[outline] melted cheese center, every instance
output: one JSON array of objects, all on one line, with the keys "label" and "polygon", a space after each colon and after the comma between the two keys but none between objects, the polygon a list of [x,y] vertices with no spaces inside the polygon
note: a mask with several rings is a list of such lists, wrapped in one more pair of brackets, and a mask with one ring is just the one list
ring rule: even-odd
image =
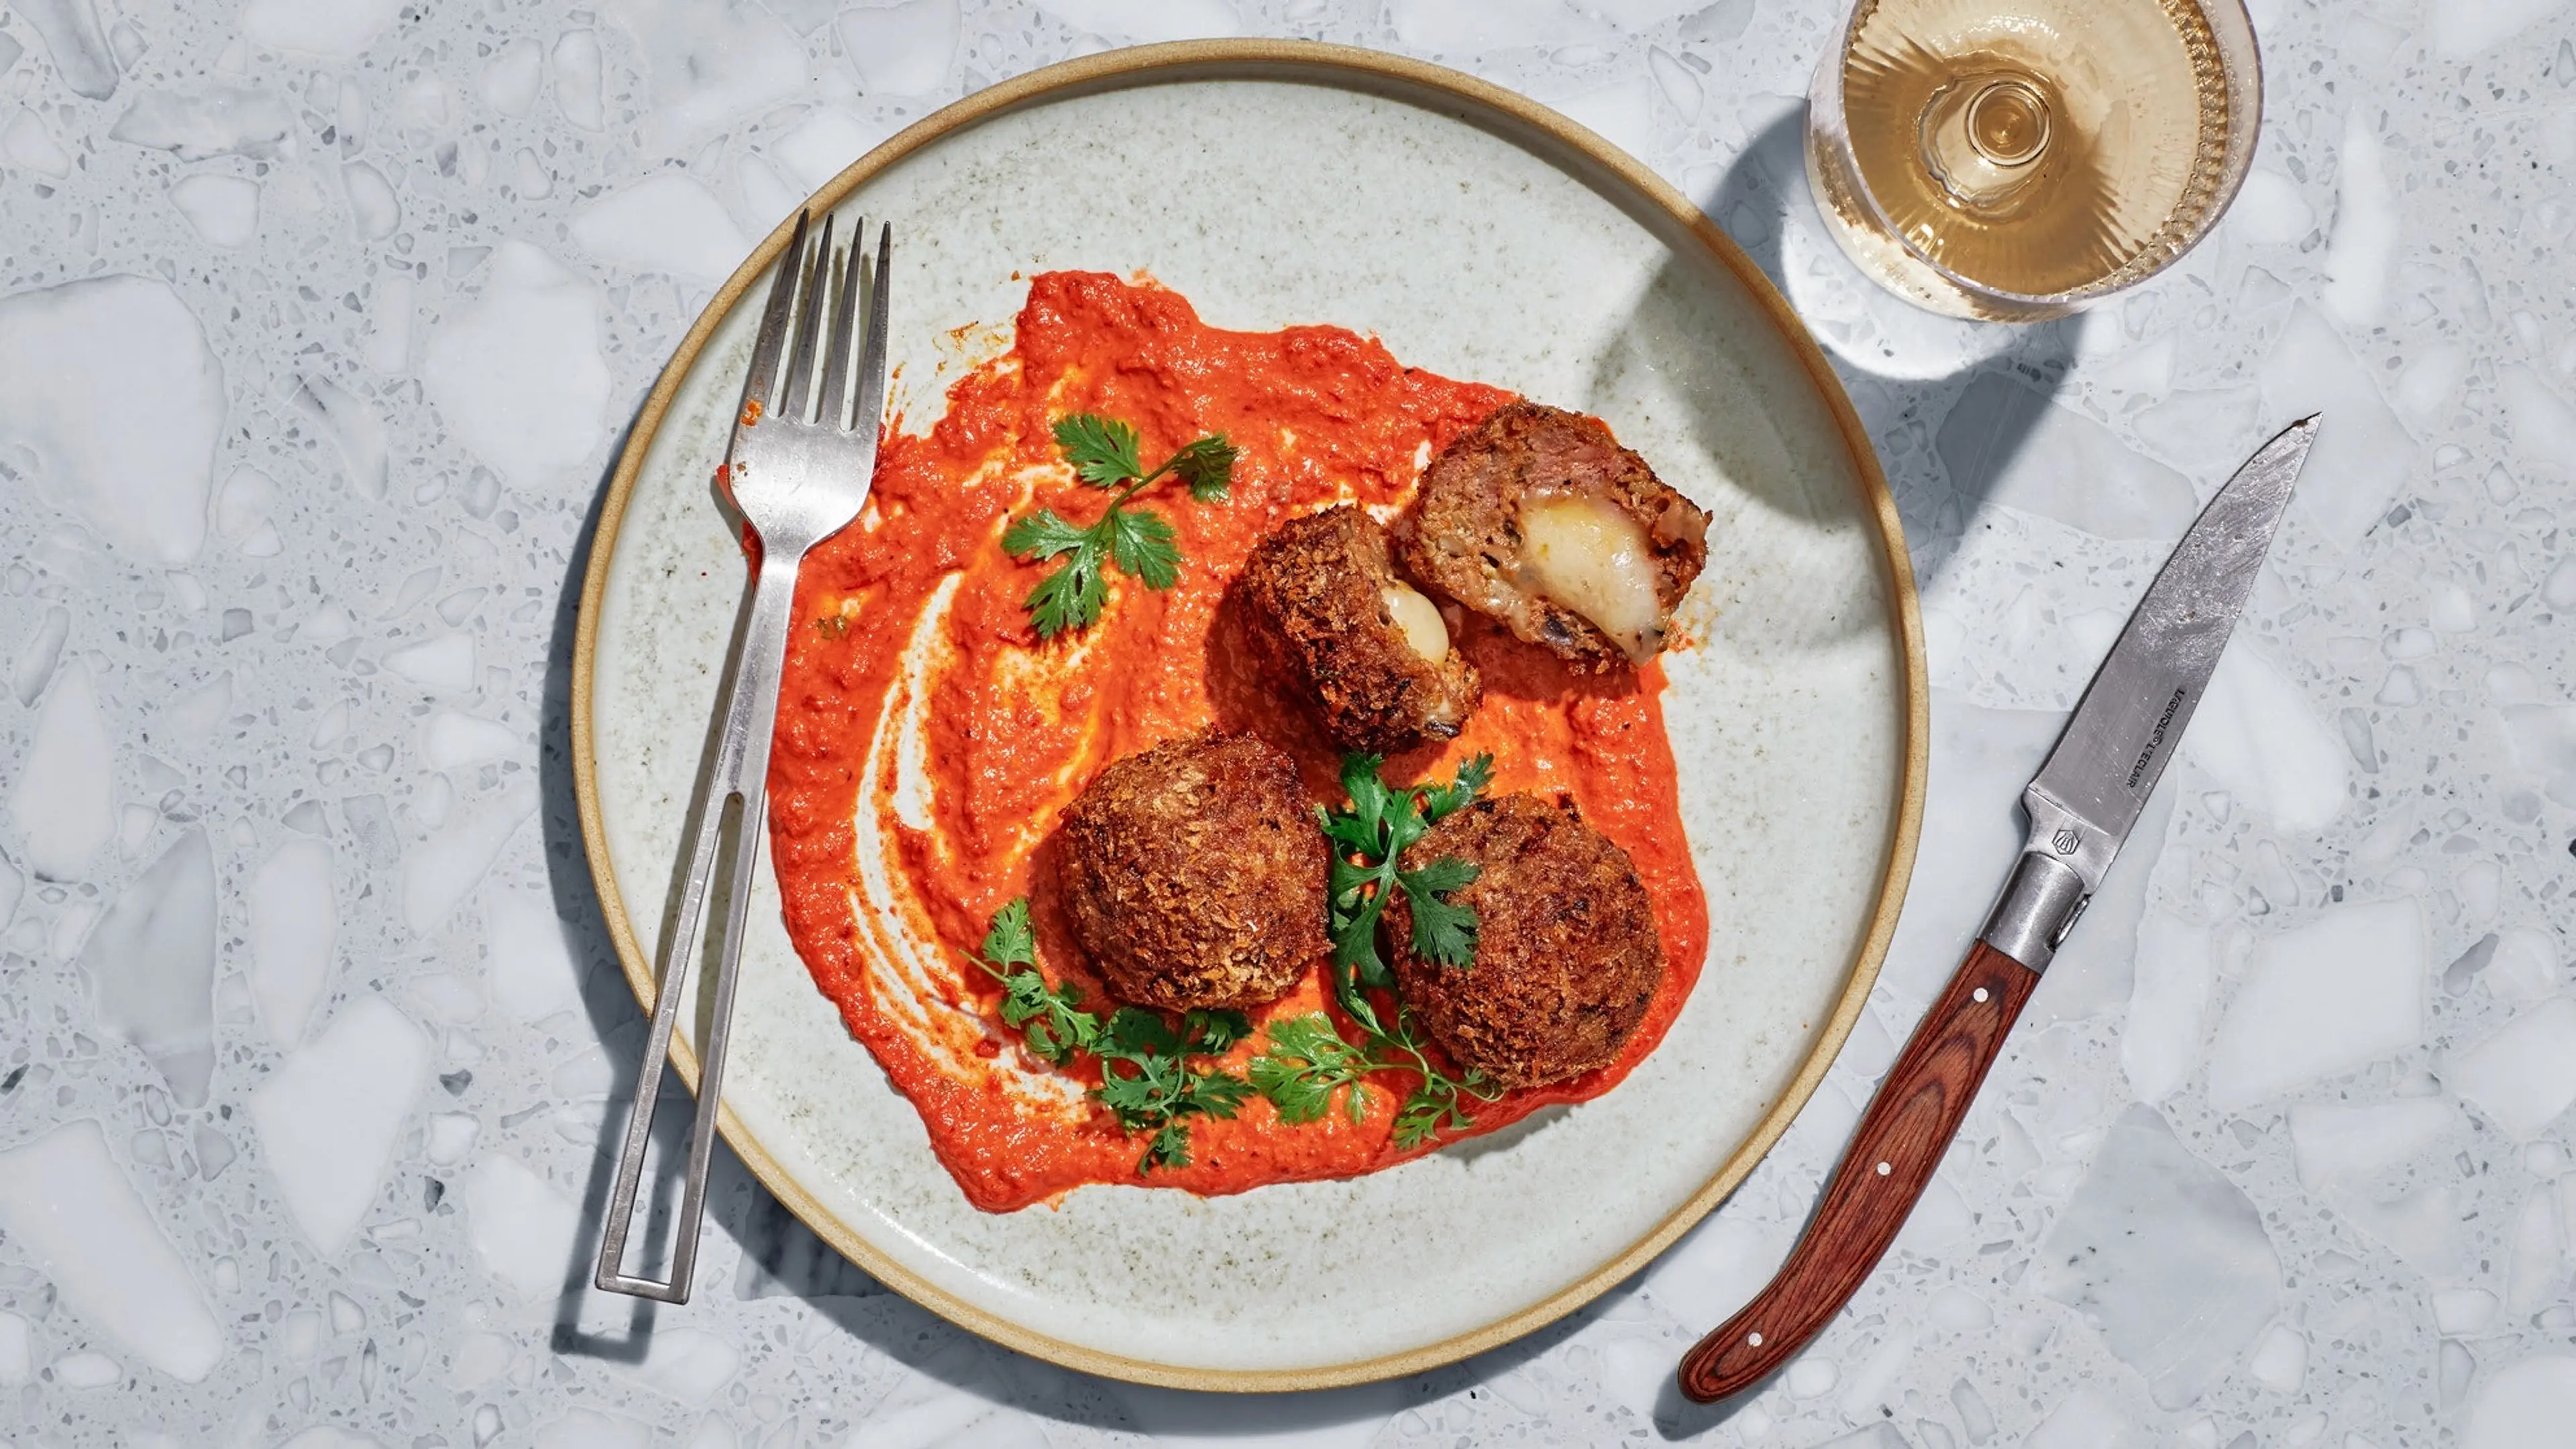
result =
[{"label": "melted cheese center", "polygon": [[1381,593],[1385,607],[1412,650],[1430,663],[1437,664],[1446,659],[1450,648],[1448,631],[1439,610],[1425,595],[1401,582],[1388,584]]},{"label": "melted cheese center", "polygon": [[1519,514],[1524,578],[1539,594],[1586,619],[1640,663],[1658,652],[1662,643],[1654,564],[1644,528],[1623,510],[1590,497],[1560,495],[1525,498]]}]

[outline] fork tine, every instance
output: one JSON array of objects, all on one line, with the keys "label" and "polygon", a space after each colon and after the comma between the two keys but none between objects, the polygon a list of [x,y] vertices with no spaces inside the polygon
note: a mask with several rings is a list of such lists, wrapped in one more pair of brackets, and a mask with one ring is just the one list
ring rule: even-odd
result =
[{"label": "fork tine", "polygon": [[744,389],[744,411],[748,413],[755,404],[766,412],[772,395],[785,336],[808,224],[808,214],[799,210],[796,227],[774,273],[751,358]]},{"label": "fork tine", "polygon": [[831,298],[831,317],[825,349],[825,365],[818,416],[820,422],[836,429],[843,427],[849,400],[847,387],[858,299],[861,291],[861,244],[864,239],[864,218],[854,225],[850,248],[830,268],[836,285]]},{"label": "fork tine", "polygon": [[828,258],[832,248],[834,217],[827,212],[819,240],[802,259],[805,281],[802,288],[790,354],[779,404],[788,417],[799,423],[811,421],[810,392],[816,348],[822,317]]},{"label": "fork tine", "polygon": [[858,395],[851,428],[865,435],[872,449],[880,425],[888,373],[889,290],[891,239],[890,224],[881,226],[873,282],[869,289],[868,314],[864,348],[859,366]]}]

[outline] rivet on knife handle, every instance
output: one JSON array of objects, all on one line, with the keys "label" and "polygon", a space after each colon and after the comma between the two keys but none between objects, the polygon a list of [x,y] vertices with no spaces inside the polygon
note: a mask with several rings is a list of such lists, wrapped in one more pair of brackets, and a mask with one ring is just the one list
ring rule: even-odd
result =
[{"label": "rivet on knife handle", "polygon": [[2030,828],[2022,853],[1986,926],[1942,998],[1928,1012],[1865,1112],[1806,1232],[1777,1276],[1750,1304],[1701,1341],[1684,1359],[1677,1376],[1686,1395],[1706,1403],[1747,1389],[1794,1356],[1857,1290],[1889,1246],[1936,1167],[2039,976],[2088,904],[2178,746],[2248,598],[2318,429],[2312,415],[2270,439],[2211,500],[2153,581],[2073,712],[2062,736],[2022,797]]},{"label": "rivet on knife handle", "polygon": [[1748,1305],[1698,1344],[1683,1360],[1678,1375],[1685,1394],[1704,1402],[1730,1396],[1766,1377],[1798,1352],[1856,1291],[1892,1242],[1939,1162],[2039,975],[1980,941],[1915,1033],[1868,1109],[1804,1236],[1772,1282]]}]

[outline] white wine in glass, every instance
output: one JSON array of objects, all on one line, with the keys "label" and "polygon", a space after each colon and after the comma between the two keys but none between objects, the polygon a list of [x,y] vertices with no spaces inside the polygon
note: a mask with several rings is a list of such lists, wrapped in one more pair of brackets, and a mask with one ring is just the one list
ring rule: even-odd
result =
[{"label": "white wine in glass", "polygon": [[1878,280],[1921,306],[1963,317],[2027,321],[2061,315],[2154,274],[2203,237],[2232,198],[2249,165],[2260,114],[2259,61],[2242,0],[1861,0],[1816,74],[1806,136],[1806,164],[1820,207],[1841,247]]}]

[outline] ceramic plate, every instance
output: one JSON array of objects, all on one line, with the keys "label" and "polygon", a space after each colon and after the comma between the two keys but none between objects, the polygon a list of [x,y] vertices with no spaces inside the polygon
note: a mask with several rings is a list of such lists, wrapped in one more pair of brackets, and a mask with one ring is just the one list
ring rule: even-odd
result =
[{"label": "ceramic plate", "polygon": [[[1029,272],[1062,267],[1151,274],[1230,329],[1325,321],[1380,336],[1401,361],[1597,414],[1714,516],[1708,565],[1682,615],[1699,647],[1669,657],[1665,707],[1715,944],[1693,997],[1660,1047],[1614,1092],[1372,1176],[1204,1199],[1169,1190],[1096,1186],[1009,1216],[976,1212],[933,1157],[920,1121],[812,983],[780,925],[774,879],[761,869],[724,1090],[727,1138],[760,1178],[822,1236],[893,1287],[987,1337],[1084,1370],[1192,1388],[1270,1389],[1354,1382],[1419,1370],[1497,1344],[1577,1306],[1649,1260],[1741,1180],[1814,1087],[1874,978],[1910,866],[1924,770],[1924,679],[1913,589],[1887,488],[1851,409],[1812,342],[1753,266],[1680,195],[1588,132],[1509,93],[1431,66],[1326,46],[1254,41],[1167,46],[1088,57],[985,91],[903,132],[840,175],[812,204],[892,221],[895,396],[907,429],[926,429],[958,373],[1005,348]],[[592,866],[629,979],[649,1001],[657,931],[745,571],[710,492],[782,225],[715,298],[652,393],[617,469],[585,581],[573,712],[579,791]]]}]

